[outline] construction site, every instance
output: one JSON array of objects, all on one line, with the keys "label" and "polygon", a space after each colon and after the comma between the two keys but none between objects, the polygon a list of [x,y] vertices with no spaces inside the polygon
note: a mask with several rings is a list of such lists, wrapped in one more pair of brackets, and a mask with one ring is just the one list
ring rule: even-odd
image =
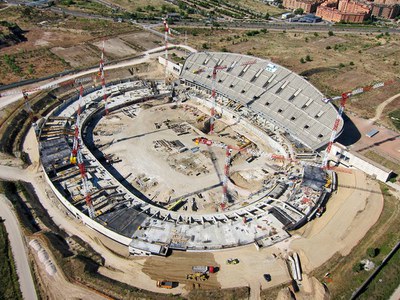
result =
[{"label": "construction site", "polygon": [[[314,217],[321,215],[331,192],[336,189],[336,175],[323,160],[322,163],[314,150],[329,142],[328,123],[337,118],[333,105],[324,102],[320,93],[303,79],[285,69],[262,60],[257,61],[246,56],[196,53],[187,60],[179,82],[170,85],[155,81],[130,81],[106,86],[103,76],[101,89],[81,90],[80,96],[71,99],[52,113],[38,128],[42,164],[55,192],[64,204],[75,216],[112,239],[128,246],[131,255],[167,255],[168,250],[208,250],[229,248],[254,243],[259,247],[269,246],[290,236],[288,231],[298,228]],[[288,123],[287,131],[263,117],[263,110],[252,110],[266,94],[274,94],[276,98],[288,98],[285,112],[279,107],[277,113],[290,114],[290,106],[302,105],[303,109],[292,118],[291,123],[301,122],[305,128],[309,127],[309,134],[298,131],[299,137],[289,135],[297,125]],[[244,76],[243,83],[234,85],[242,95],[229,98],[216,96],[216,69],[224,63],[230,65],[229,76],[235,81]],[[213,86],[210,90],[193,87],[193,74]],[[343,122],[340,118],[335,130],[340,131]],[[213,76],[206,75],[206,67]],[[207,94],[211,94],[211,101],[207,101]],[[259,84],[250,83],[260,78]],[[248,88],[252,84],[259,89]],[[315,101],[311,95],[320,97]]]},{"label": "construction site", "polygon": [[[354,196],[349,190],[358,177],[367,182],[366,175],[384,182],[390,178],[392,171],[352,152],[344,146],[334,142],[344,131],[343,112],[348,98],[393,83],[384,82],[347,92],[335,97],[327,97],[303,77],[267,59],[225,52],[199,52],[192,48],[182,64],[169,60],[169,51],[187,51],[189,47],[168,44],[169,25],[164,22],[165,45],[148,51],[137,60],[152,58],[163,67],[149,72],[160,73],[154,79],[134,76],[116,80],[106,80],[104,43],[98,73],[100,85],[92,85],[89,77],[70,80],[79,90],[44,117],[33,122],[44,179],[68,216],[93,231],[98,239],[113,251],[130,259],[126,266],[116,264],[100,270],[102,274],[151,291],[163,288],[179,293],[184,289],[232,288],[244,285],[234,266],[238,263],[253,293],[255,287],[260,290],[291,281],[295,293],[297,284],[321,296],[325,294],[321,286],[302,276],[303,271],[308,273],[322,264],[337,252],[344,253],[350,250],[374,223],[382,210],[381,202],[367,203],[366,198],[373,193],[364,187],[362,195],[349,204],[343,200]],[[131,268],[146,275],[143,279],[124,278]],[[343,236],[354,224],[366,221],[354,234]],[[28,95],[36,90],[25,90],[26,111],[32,114]],[[341,241],[330,247],[326,241],[331,238]],[[339,100],[338,109],[331,102]],[[315,240],[321,246],[311,247]],[[139,271],[133,265],[140,261]],[[355,218],[366,213],[368,218]]]}]

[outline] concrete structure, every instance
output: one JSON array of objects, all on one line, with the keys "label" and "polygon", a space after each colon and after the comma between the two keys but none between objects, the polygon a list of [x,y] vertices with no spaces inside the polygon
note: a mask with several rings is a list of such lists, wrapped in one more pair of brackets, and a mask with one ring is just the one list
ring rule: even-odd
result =
[{"label": "concrete structure", "polygon": [[374,16],[379,17],[390,19],[393,19],[400,15],[400,0],[377,0],[373,2],[372,6],[372,10],[371,14]]},{"label": "concrete structure", "polygon": [[316,15],[327,21],[338,22],[361,23],[369,16],[371,10],[370,6],[366,4],[361,2],[357,2],[349,0],[340,0],[338,1],[327,1],[323,3],[317,8]]},{"label": "concrete structure", "polygon": [[[316,207],[320,206],[326,192],[316,191],[302,185],[302,174],[282,174],[259,191],[249,196],[247,205],[236,208],[230,211],[194,215],[183,211],[175,212],[156,206],[141,198],[117,181],[114,177],[99,161],[98,150],[84,146],[82,150],[90,183],[89,186],[96,217],[92,219],[88,217],[88,213],[79,183],[80,178],[78,167],[69,163],[68,159],[72,144],[68,131],[74,126],[70,122],[77,108],[77,96],[64,103],[49,116],[40,129],[39,143],[45,178],[60,201],[70,212],[75,217],[82,220],[87,226],[128,247],[131,255],[166,255],[169,248],[190,251],[216,250],[248,244],[256,242],[259,247],[267,247],[290,236],[285,230],[299,227],[312,217]],[[159,95],[168,95],[168,91],[163,88],[163,84],[150,84],[138,81],[107,86],[107,93],[113,95],[109,101],[110,112]],[[80,138],[91,146],[93,135],[91,122],[103,116],[104,108],[100,91],[92,89],[83,94],[85,104],[81,115]],[[280,179],[289,183],[275,198],[271,197]],[[264,136],[278,147],[282,147],[270,137]],[[307,204],[303,200],[303,193],[307,193]],[[297,178],[294,183],[293,178]]]},{"label": "concrete structure", "polygon": [[303,9],[304,13],[312,13],[316,12],[317,7],[322,3],[322,0],[283,0],[283,6],[286,8],[295,10],[300,8]]},{"label": "concrete structure", "polygon": [[348,149],[344,146],[338,143],[334,143],[332,147],[331,154],[330,158],[334,161],[338,162],[343,165],[356,168],[375,178],[380,181],[385,182],[389,179],[393,172],[393,171],[384,167],[380,165],[360,154],[356,152],[352,151]]},{"label": "concrete structure", "polygon": [[[180,74],[182,66],[181,64],[177,64],[169,60],[168,59],[167,68],[167,72],[174,74],[176,76],[178,76]],[[158,62],[163,66],[165,66],[166,61],[164,57],[160,56],[158,58]]]},{"label": "concrete structure", "polygon": [[[335,107],[330,103],[323,103],[324,95],[302,77],[285,68],[270,61],[244,55],[229,53],[213,53],[199,52],[190,55],[185,62],[181,75],[181,80],[187,85],[211,93],[212,83],[211,72],[215,64],[228,67],[217,74],[216,91],[222,103],[230,103],[237,107],[237,111],[244,115],[251,115],[261,123],[269,122],[286,131],[290,136],[314,151],[326,146],[329,141],[333,124],[337,115]],[[339,135],[344,125],[341,120],[338,130]]]}]

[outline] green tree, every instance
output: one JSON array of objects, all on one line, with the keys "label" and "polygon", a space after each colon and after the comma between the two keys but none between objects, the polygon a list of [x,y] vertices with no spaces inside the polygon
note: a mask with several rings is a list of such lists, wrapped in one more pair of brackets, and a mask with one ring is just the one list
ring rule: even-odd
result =
[{"label": "green tree", "polygon": [[329,31],[328,34],[329,36],[333,36],[334,35],[333,31]]},{"label": "green tree", "polygon": [[306,63],[306,62],[303,57],[302,59],[301,57],[300,61],[302,64]]},{"label": "green tree", "polygon": [[364,269],[364,265],[362,263],[358,262],[359,263],[354,264],[352,270],[353,268],[353,271],[357,273],[363,270]]},{"label": "green tree", "polygon": [[305,11],[301,8],[299,8],[295,10],[294,13],[294,14],[298,15],[302,15],[304,12]]},{"label": "green tree", "polygon": [[376,257],[379,253],[379,249],[377,248],[373,248],[371,247],[367,249],[367,255],[372,258]]},{"label": "green tree", "polygon": [[310,61],[308,62],[312,61],[312,59],[310,55],[307,55],[306,57],[306,61]]}]

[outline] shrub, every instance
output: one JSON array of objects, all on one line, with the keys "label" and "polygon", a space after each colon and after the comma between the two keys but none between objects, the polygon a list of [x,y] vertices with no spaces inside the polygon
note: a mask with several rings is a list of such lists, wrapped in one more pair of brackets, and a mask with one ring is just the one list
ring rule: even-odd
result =
[{"label": "shrub", "polygon": [[308,62],[312,61],[312,59],[310,55],[307,55],[306,57],[306,61],[310,61]]},{"label": "shrub", "polygon": [[367,253],[368,256],[372,258],[376,257],[379,253],[380,252],[378,248],[374,248],[370,247],[372,248],[368,248],[366,253]]},{"label": "shrub", "polygon": [[353,264],[353,268],[352,268],[354,272],[358,273],[364,269],[364,265],[361,263],[360,262],[356,263],[354,266]]},{"label": "shrub", "polygon": [[354,62],[352,61],[348,64],[351,66],[355,65],[354,64]]},{"label": "shrub", "polygon": [[333,36],[334,35],[333,31],[329,31],[328,34],[328,36]]},{"label": "shrub", "polygon": [[327,45],[325,49],[327,50],[331,49],[331,46],[328,45],[328,47]]},{"label": "shrub", "polygon": [[306,62],[303,57],[302,59],[301,57],[300,62],[303,64]]}]

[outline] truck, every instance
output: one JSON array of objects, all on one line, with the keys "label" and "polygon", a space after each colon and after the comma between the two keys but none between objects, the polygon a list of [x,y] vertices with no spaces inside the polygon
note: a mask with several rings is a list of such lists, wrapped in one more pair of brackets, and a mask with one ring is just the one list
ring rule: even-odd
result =
[{"label": "truck", "polygon": [[212,266],[192,266],[192,271],[195,273],[215,273],[216,271],[216,267]]},{"label": "truck", "polygon": [[156,286],[160,288],[171,289],[179,284],[176,282],[169,281],[163,280],[161,281],[157,281]]}]

